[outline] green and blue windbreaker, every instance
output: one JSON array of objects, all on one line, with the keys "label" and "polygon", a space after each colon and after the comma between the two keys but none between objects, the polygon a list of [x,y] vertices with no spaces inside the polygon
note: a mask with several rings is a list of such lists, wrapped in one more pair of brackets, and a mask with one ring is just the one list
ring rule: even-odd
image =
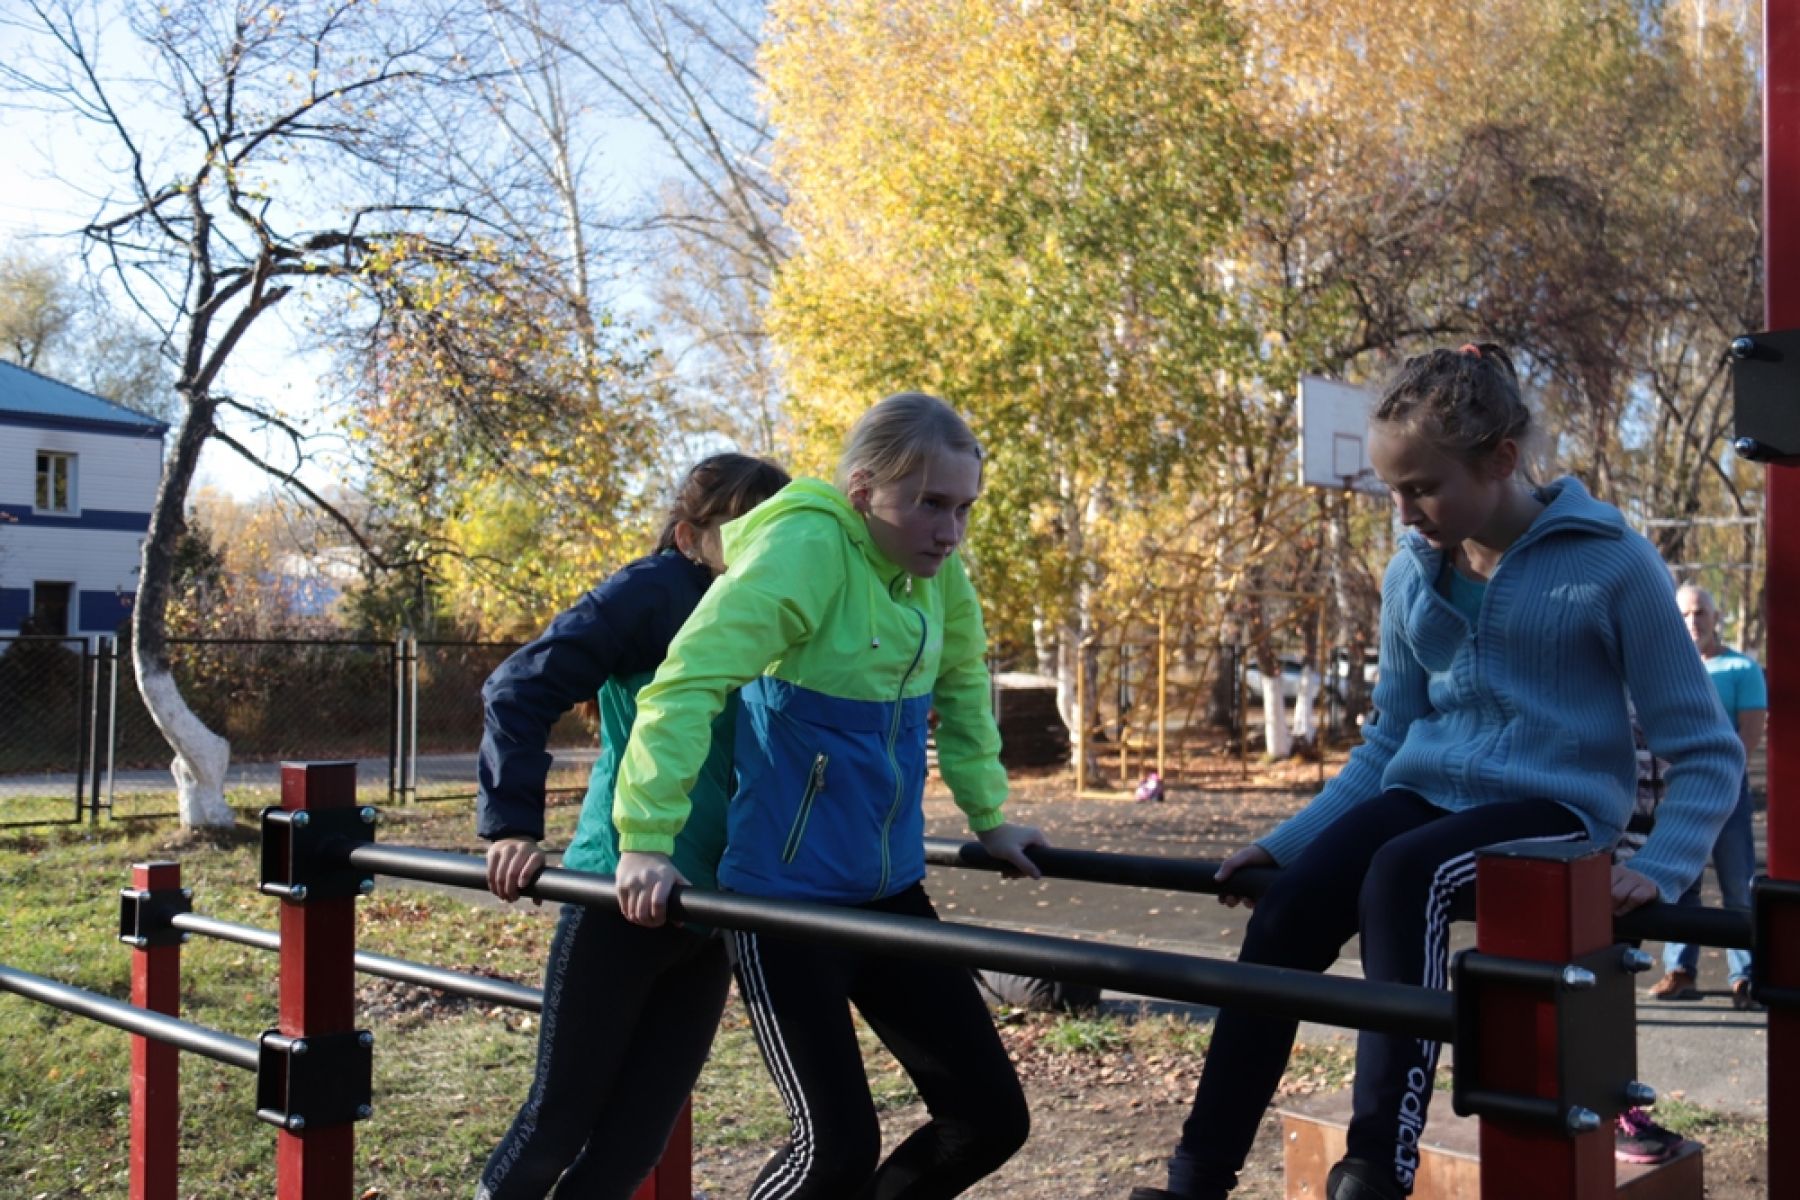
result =
[{"label": "green and blue windbreaker", "polygon": [[652,682],[637,693],[638,716],[616,780],[614,816],[623,850],[669,853],[690,817],[689,792],[707,754],[711,722],[732,688],[741,688],[734,743],[735,789],[727,810],[726,848],[717,874],[722,887],[750,894],[856,904],[886,897],[917,883],[924,875],[922,802],[928,711],[936,706],[938,767],[976,833],[1001,825],[1006,786],[985,663],[985,637],[976,596],[955,554],[932,579],[914,578],[880,554],[861,517],[837,488],[802,478],[722,531],[728,572],[714,583],[677,636]]}]

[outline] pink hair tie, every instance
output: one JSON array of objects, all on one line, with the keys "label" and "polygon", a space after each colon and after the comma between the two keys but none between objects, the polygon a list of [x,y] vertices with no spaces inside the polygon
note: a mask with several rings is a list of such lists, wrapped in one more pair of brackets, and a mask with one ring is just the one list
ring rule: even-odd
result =
[{"label": "pink hair tie", "polygon": [[1470,355],[1478,359],[1482,357],[1480,347],[1473,343],[1466,343],[1458,348],[1458,353]]}]

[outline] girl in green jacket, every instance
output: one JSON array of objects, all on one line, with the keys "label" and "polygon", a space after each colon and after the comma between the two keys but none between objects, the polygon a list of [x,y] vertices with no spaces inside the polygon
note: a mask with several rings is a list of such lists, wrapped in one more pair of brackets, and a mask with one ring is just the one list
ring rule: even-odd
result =
[{"label": "girl in green jacket", "polygon": [[[1027,847],[1044,844],[1037,830],[1006,823],[1001,810],[1007,786],[993,717],[979,604],[956,552],[982,481],[982,450],[958,414],[936,397],[908,392],[882,401],[853,428],[833,485],[802,478],[723,533],[728,570],[692,614],[639,703],[639,715],[614,794],[621,853],[617,876],[621,908],[633,922],[661,925],[669,888],[685,878],[668,854],[690,819],[689,791],[705,755],[710,724],[732,689],[741,688],[734,757],[737,775],[718,880],[725,889],[936,919],[924,889],[922,801],[928,710],[936,708],[938,764],[956,802],[988,851],[1035,878]],[[734,965],[764,1058],[788,1109],[791,1139],[765,1166],[751,1200],[949,1197],[998,1168],[1025,1141],[1030,1121],[1016,1076],[968,970],[737,932]],[[851,1019],[852,1004],[908,1071],[931,1117],[879,1165],[879,1129]]]}]

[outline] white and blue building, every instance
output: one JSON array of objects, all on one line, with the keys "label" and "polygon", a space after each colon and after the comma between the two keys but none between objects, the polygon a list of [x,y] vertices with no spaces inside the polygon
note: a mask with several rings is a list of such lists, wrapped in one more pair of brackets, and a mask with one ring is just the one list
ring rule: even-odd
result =
[{"label": "white and blue building", "polygon": [[136,593],[141,551],[162,469],[167,424],[18,366],[0,362],[0,635],[16,633],[29,624],[32,632],[73,636],[114,633],[128,617]]}]

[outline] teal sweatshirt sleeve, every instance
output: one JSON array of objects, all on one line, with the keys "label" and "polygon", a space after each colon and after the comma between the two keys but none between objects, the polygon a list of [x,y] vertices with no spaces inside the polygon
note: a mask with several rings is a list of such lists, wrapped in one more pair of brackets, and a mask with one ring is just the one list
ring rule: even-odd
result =
[{"label": "teal sweatshirt sleeve", "polygon": [[651,683],[637,694],[638,715],[618,773],[613,809],[621,850],[670,854],[691,810],[689,794],[707,756],[713,718],[723,709],[729,691],[759,676],[790,647],[808,638],[844,579],[842,536],[832,520],[804,512],[768,524],[758,537],[741,548],[726,574],[714,583],[683,626]]},{"label": "teal sweatshirt sleeve", "polygon": [[1738,801],[1745,760],[1742,742],[1726,717],[1720,699],[1684,626],[1666,566],[1647,540],[1632,534],[1624,548],[1628,556],[1613,600],[1614,628],[1626,681],[1652,754],[1668,762],[1665,798],[1657,810],[1653,832],[1628,865],[1655,883],[1664,902],[1675,902],[1701,872],[1722,826]]},{"label": "teal sweatshirt sleeve", "polygon": [[1380,794],[1387,766],[1401,746],[1412,723],[1429,716],[1432,711],[1427,690],[1428,674],[1416,659],[1403,633],[1406,615],[1416,595],[1417,569],[1403,551],[1391,560],[1384,578],[1381,608],[1379,674],[1372,698],[1373,710],[1363,727],[1363,741],[1351,754],[1343,770],[1304,809],[1256,842],[1280,864],[1288,863],[1324,829],[1351,808]]},{"label": "teal sweatshirt sleeve", "polygon": [[944,643],[933,697],[940,719],[936,734],[939,768],[971,830],[980,834],[1005,822],[1001,809],[1007,793],[1006,773],[999,760],[1001,741],[992,709],[991,680],[985,664],[986,639],[977,596],[958,556],[951,556],[939,575],[944,607]]}]

